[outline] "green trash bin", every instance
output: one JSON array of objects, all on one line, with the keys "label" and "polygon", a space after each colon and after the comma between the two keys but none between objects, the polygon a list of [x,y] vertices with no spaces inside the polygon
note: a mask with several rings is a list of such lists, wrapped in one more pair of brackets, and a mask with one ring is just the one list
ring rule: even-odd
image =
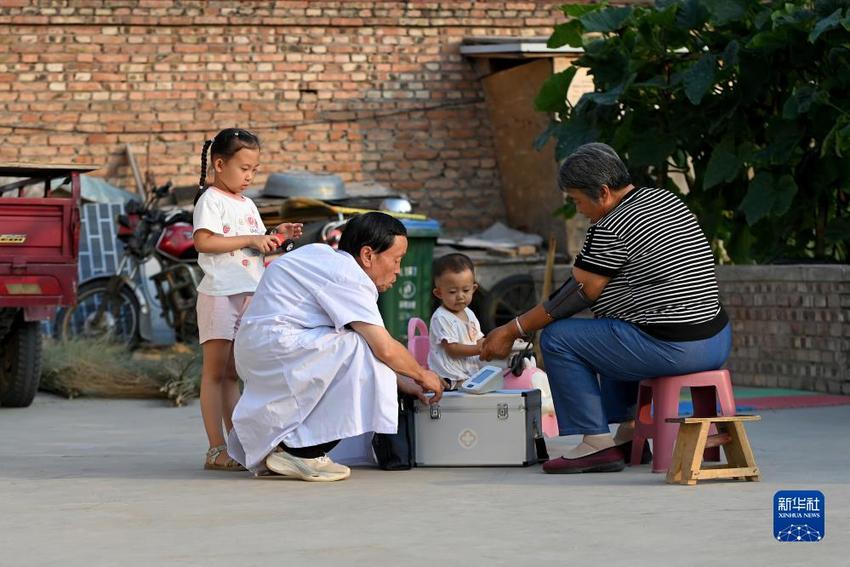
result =
[{"label": "green trash bin", "polygon": [[400,274],[392,287],[379,296],[378,306],[387,329],[393,337],[405,344],[407,339],[407,327],[409,319],[415,317],[421,318],[427,323],[431,317],[432,295],[432,269],[433,251],[440,229],[439,221],[433,220],[417,220],[401,219],[408,233],[408,250],[402,261]]}]

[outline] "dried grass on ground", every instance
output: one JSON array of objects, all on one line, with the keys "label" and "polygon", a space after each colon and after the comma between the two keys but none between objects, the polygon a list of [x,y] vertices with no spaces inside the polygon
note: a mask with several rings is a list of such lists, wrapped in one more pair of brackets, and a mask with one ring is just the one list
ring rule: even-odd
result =
[{"label": "dried grass on ground", "polygon": [[41,389],[71,398],[80,396],[112,398],[166,398],[179,407],[198,395],[200,381],[201,359],[199,348],[179,344],[168,348],[148,348],[131,352],[123,346],[103,341],[87,339],[76,339],[67,341],[49,341],[45,343]]}]

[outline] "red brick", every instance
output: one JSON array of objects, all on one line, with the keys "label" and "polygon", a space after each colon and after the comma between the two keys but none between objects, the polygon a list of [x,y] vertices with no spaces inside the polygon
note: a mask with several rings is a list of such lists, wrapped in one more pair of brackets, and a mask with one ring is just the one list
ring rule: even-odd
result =
[{"label": "red brick", "polygon": [[[483,92],[469,62],[458,56],[456,46],[464,37],[482,32],[507,36],[542,35],[563,18],[557,3],[481,1],[390,3],[314,1],[275,3],[213,3],[201,10],[197,1],[141,0],[113,4],[92,0],[62,4],[3,1],[4,16],[48,25],[17,26],[15,34],[28,40],[8,43],[0,63],[26,66],[0,73],[0,83],[11,83],[10,90],[0,90],[4,112],[19,112],[23,118],[54,126],[61,150],[71,158],[106,164],[118,144],[158,132],[150,160],[155,176],[194,184],[197,141],[224,126],[238,123],[256,129],[265,142],[264,159],[278,167],[294,165],[337,172],[347,179],[371,179],[420,195],[424,213],[465,219],[479,229],[503,215],[486,107],[483,102],[458,108],[423,111],[421,107],[447,100],[482,100]],[[27,137],[27,145],[56,154],[46,135]],[[63,65],[48,78],[37,78],[49,62]],[[77,140],[71,129],[99,128]],[[15,73],[32,73],[33,81],[14,81]],[[315,89],[315,96],[305,97],[301,90]]]}]

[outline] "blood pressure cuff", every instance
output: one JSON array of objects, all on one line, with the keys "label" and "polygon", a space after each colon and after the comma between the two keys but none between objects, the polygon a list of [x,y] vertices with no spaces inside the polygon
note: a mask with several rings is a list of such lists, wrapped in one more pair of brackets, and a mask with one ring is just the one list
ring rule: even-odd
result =
[{"label": "blood pressure cuff", "polygon": [[582,290],[583,285],[570,277],[561,287],[550,295],[543,303],[543,307],[552,319],[558,319],[567,318],[588,308],[594,303],[586,297]]}]

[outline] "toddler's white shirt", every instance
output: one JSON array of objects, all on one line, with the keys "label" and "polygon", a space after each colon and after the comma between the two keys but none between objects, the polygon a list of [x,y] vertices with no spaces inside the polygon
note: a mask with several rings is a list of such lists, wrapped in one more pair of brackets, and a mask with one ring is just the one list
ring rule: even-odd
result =
[{"label": "toddler's white shirt", "polygon": [[469,320],[465,322],[441,305],[433,314],[430,322],[429,335],[430,349],[428,359],[429,369],[436,373],[441,378],[450,380],[454,386],[458,382],[465,380],[479,370],[483,364],[478,356],[455,358],[449,356],[444,347],[442,341],[467,345],[474,345],[484,335],[481,331],[480,324],[475,315],[468,307],[464,311]]},{"label": "toddler's white shirt", "polygon": [[[231,252],[219,253],[198,253],[198,263],[205,275],[197,288],[199,292],[214,296],[226,296],[255,291],[264,271],[264,255],[253,248],[243,248]],[[193,217],[193,230],[206,229],[217,235],[227,237],[254,235],[263,235],[266,231],[253,200],[243,196],[230,194],[210,186],[201,196],[195,206]]]}]

